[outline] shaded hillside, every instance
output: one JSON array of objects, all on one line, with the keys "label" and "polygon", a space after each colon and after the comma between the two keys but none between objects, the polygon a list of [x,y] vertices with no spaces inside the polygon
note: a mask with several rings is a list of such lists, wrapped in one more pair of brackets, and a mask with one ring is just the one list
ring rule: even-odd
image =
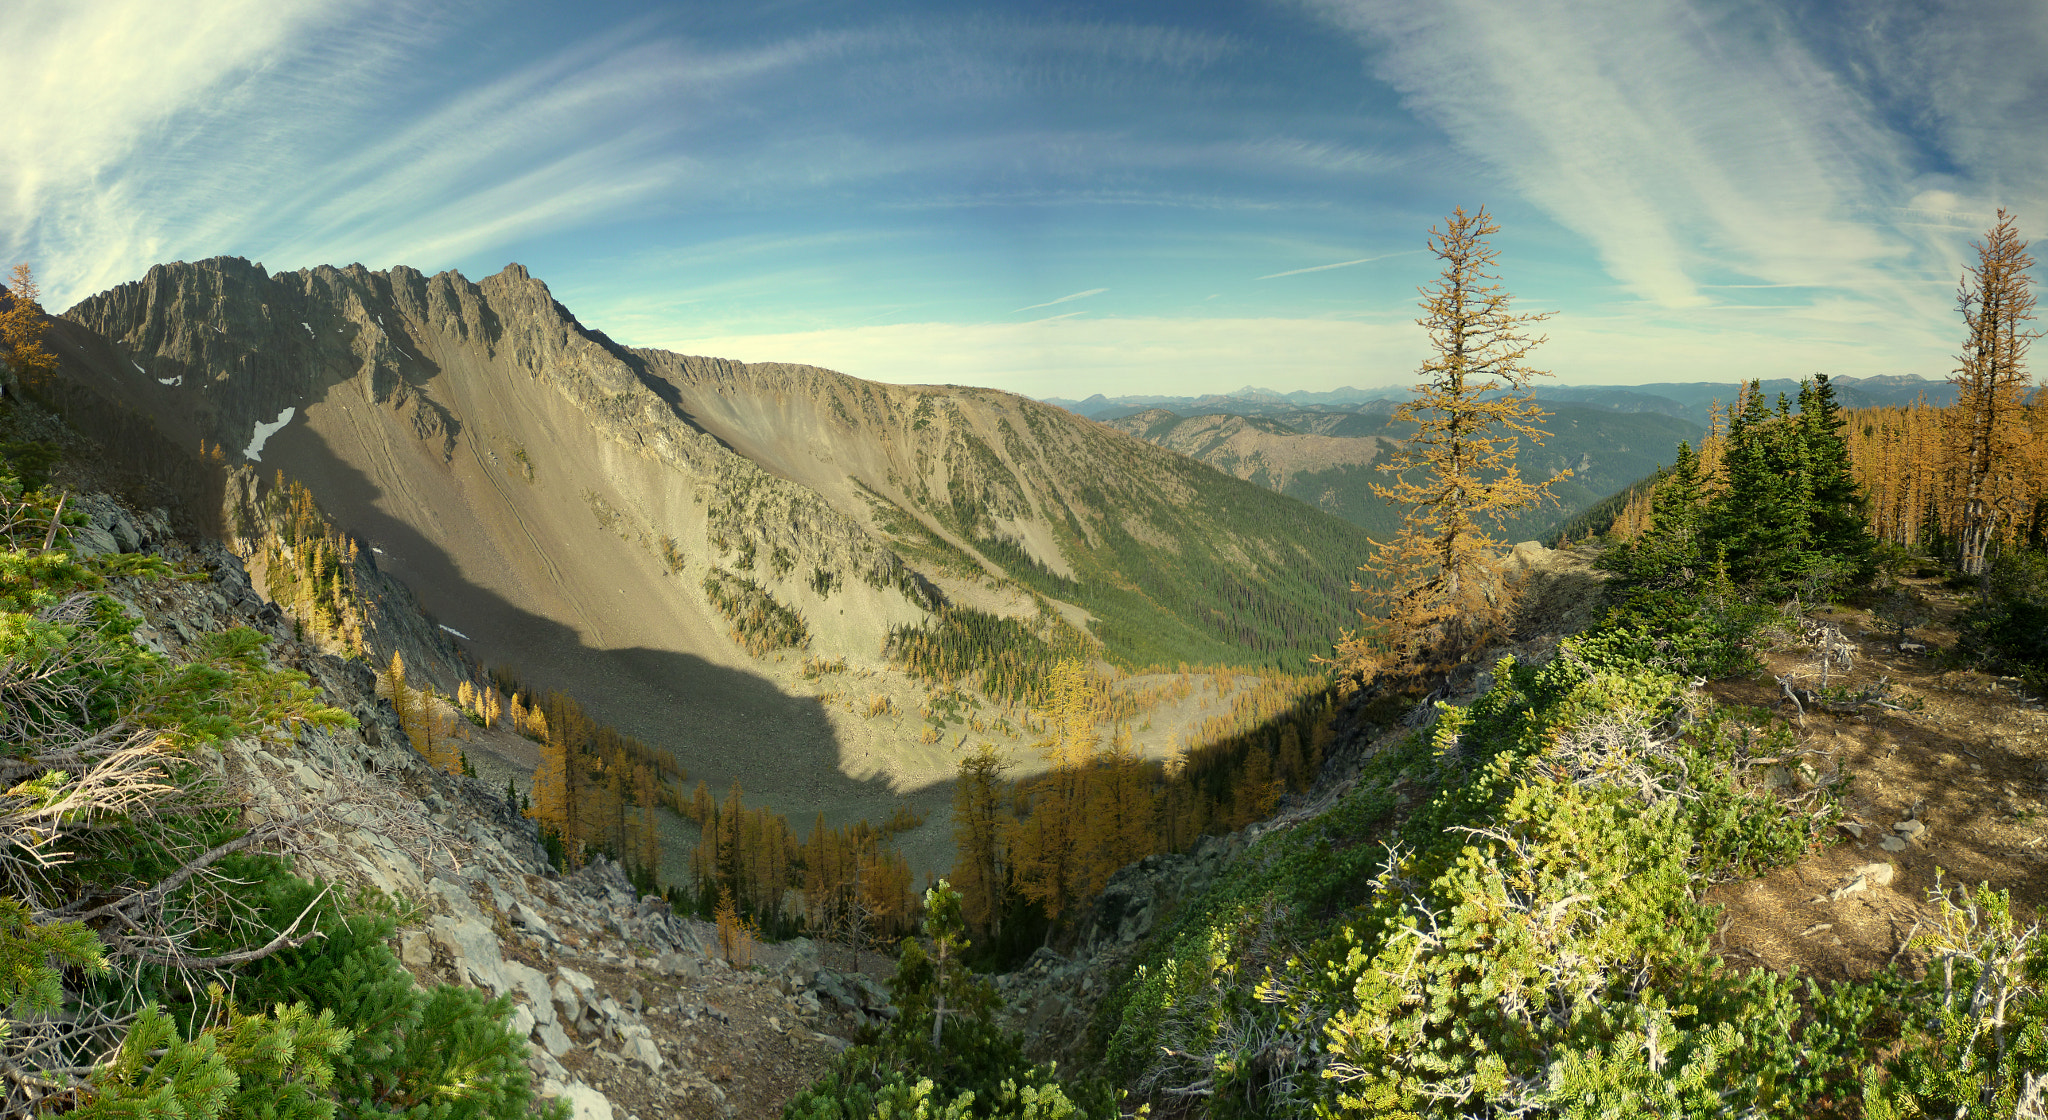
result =
[{"label": "shaded hillside", "polygon": [[[1282,492],[1383,537],[1397,529],[1401,512],[1372,494],[1371,484],[1389,482],[1377,465],[1403,434],[1386,411],[1286,410],[1259,415],[1209,414],[1184,418],[1166,409],[1151,409],[1106,422],[1112,427],[1196,458],[1230,474]],[[1547,403],[1543,428],[1551,434],[1541,446],[1523,446],[1518,464],[1526,477],[1545,477],[1567,468],[1574,474],[1553,486],[1557,503],[1528,511],[1504,527],[1505,540],[1546,539],[1563,523],[1667,462],[1677,441],[1698,438],[1701,429],[1687,421],[1654,412],[1626,413],[1597,408]]]},{"label": "shaded hillside", "polygon": [[165,265],[70,309],[57,332],[72,384],[148,416],[167,446],[219,448],[226,458],[303,482],[338,525],[363,538],[378,569],[403,581],[474,658],[585,698],[597,719],[668,751],[718,787],[743,776],[750,801],[850,820],[910,789],[940,798],[953,766],[945,747],[868,719],[804,685],[799,660],[840,660],[882,674],[889,634],[933,624],[943,585],[998,613],[1085,625],[1113,661],[1304,665],[1347,615],[1344,583],[1366,544],[1354,527],[1057,409],[996,391],[883,386],[808,367],[745,364],[623,348],[580,323],[518,265],[475,284],[457,274],[325,267],[274,276],[242,259]]}]

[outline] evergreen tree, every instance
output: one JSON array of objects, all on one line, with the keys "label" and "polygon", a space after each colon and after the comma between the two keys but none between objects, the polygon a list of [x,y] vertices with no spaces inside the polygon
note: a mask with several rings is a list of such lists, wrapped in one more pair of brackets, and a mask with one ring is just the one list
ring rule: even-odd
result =
[{"label": "evergreen tree", "polygon": [[1705,576],[1710,565],[1704,528],[1706,511],[1705,484],[1699,457],[1688,442],[1680,442],[1674,466],[1661,473],[1651,489],[1648,521],[1636,539],[1619,543],[1602,556],[1598,566],[1617,574],[1625,586],[1651,591],[1690,590]]},{"label": "evergreen tree", "polygon": [[1868,499],[1856,480],[1845,432],[1848,426],[1827,374],[1817,374],[1812,380],[1801,384],[1799,400],[1799,425],[1811,474],[1811,536],[1817,551],[1859,571],[1868,568],[1875,544],[1868,528]]},{"label": "evergreen tree", "polygon": [[1722,466],[1724,485],[1709,507],[1709,531],[1724,550],[1734,580],[1769,598],[1782,598],[1796,586],[1799,576],[1816,561],[1813,536],[1813,485],[1811,463],[1800,427],[1791,415],[1790,402],[1782,397],[1773,411],[1757,382],[1751,381],[1743,404],[1731,423]]}]

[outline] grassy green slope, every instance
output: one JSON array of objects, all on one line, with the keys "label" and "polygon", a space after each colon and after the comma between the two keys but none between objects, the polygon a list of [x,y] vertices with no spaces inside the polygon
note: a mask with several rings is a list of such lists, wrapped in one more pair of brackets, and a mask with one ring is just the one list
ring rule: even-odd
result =
[{"label": "grassy green slope", "polygon": [[[1040,404],[1022,401],[1022,424],[1000,427],[1001,453],[964,425],[953,426],[929,459],[947,475],[948,487],[905,487],[915,511],[967,541],[1019,583],[1044,595],[1077,604],[1096,618],[1091,628],[1112,660],[1128,666],[1179,663],[1258,666],[1305,672],[1351,618],[1349,578],[1372,546],[1361,528],[1290,498]],[[1070,578],[1035,563],[986,516],[1020,488],[1034,494],[1072,574]]]}]

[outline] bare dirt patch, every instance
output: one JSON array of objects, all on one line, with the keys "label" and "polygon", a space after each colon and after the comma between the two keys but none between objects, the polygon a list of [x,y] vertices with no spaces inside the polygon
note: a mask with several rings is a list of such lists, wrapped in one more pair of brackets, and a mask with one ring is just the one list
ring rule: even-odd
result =
[{"label": "bare dirt patch", "polygon": [[[1714,683],[1708,689],[1725,702],[1774,709],[1797,729],[1823,778],[1838,768],[1846,777],[1845,822],[1832,845],[1757,880],[1721,885],[1706,896],[1727,908],[1718,946],[1732,962],[1837,978],[1862,978],[1894,960],[1911,960],[1905,944],[1930,911],[1927,896],[1938,880],[1947,888],[1984,883],[2011,892],[2016,916],[2031,921],[2048,903],[2048,801],[2048,712],[2019,693],[2016,682],[1949,665],[1938,651],[1954,642],[1952,624],[1963,605],[1932,584],[1917,585],[1937,605],[1937,621],[1910,634],[1925,651],[1899,650],[1865,610],[1841,610],[1827,614],[1858,646],[1851,671],[1832,670],[1829,684],[1861,690],[1886,679],[1889,696],[1906,710],[1866,707],[1851,715],[1809,710],[1803,720],[1770,677]],[[1812,688],[1811,650],[1790,649],[1767,654],[1770,674]],[[1841,893],[1858,868],[1874,864],[1891,867],[1889,883],[1881,872],[1864,876],[1864,888]]]}]

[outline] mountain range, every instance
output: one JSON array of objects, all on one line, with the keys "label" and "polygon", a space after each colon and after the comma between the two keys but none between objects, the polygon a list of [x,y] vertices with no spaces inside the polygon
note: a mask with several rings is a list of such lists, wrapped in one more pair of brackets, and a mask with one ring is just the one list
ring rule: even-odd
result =
[{"label": "mountain range", "polygon": [[[909,632],[962,643],[992,627],[1010,644],[1081,649],[1123,671],[1186,663],[1305,670],[1350,616],[1349,575],[1371,545],[1357,525],[1053,406],[994,390],[878,384],[807,366],[746,363],[625,347],[583,324],[518,265],[475,283],[455,273],[325,267],[275,274],[237,257],[167,265],[73,306],[50,330],[73,389],[147,421],[127,446],[195,448],[305,486],[328,517],[361,540],[379,571],[403,582],[471,660],[582,698],[595,717],[666,751],[718,789],[741,777],[755,803],[857,818],[900,796],[940,797],[954,767],[947,745],[903,722],[929,695],[889,650]],[[786,620],[779,640],[752,643],[763,618]]]},{"label": "mountain range", "polygon": [[[1094,419],[1111,421],[1152,409],[1165,409],[1182,415],[1217,414],[1272,416],[1284,411],[1390,412],[1412,392],[1407,386],[1362,389],[1347,387],[1334,390],[1280,392],[1249,386],[1228,393],[1198,396],[1096,395],[1078,401],[1062,398],[1044,398],[1045,402]],[[1739,381],[1576,386],[1538,383],[1529,394],[1546,406],[1572,404],[1625,413],[1651,412],[1686,419],[1703,428],[1716,401],[1725,406],[1743,392]],[[1907,374],[1831,378],[1843,407],[1904,406],[1922,398],[1935,407],[1954,403],[1955,389],[1949,382]],[[1798,381],[1778,377],[1761,381],[1766,396],[1796,395]]]},{"label": "mountain range", "polygon": [[[1363,528],[1378,539],[1388,539],[1399,525],[1404,512],[1373,494],[1371,487],[1392,481],[1380,468],[1406,434],[1387,410],[1338,411],[1295,408],[1263,410],[1258,415],[1198,410],[1191,416],[1156,407],[1105,421],[1109,426],[1207,463],[1226,473],[1284,493]],[[1551,485],[1552,500],[1524,511],[1502,525],[1496,536],[1508,541],[1547,539],[1579,512],[1670,462],[1680,440],[1697,440],[1704,429],[1686,419],[1655,412],[1629,413],[1582,406],[1545,403],[1541,429],[1549,433],[1540,444],[1523,441],[1516,459],[1523,476],[1541,480],[1570,471]]]}]

